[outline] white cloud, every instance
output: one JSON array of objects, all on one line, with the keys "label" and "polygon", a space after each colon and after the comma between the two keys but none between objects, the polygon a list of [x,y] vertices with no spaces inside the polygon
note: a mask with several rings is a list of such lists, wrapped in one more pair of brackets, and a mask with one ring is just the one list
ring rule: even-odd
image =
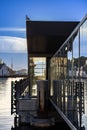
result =
[{"label": "white cloud", "polygon": [[26,30],[26,28],[0,28],[0,31],[12,31],[15,32],[13,31],[20,32],[25,32]]},{"label": "white cloud", "polygon": [[18,53],[22,52],[23,53],[27,52],[27,46],[26,39],[24,38],[15,37],[7,36],[0,36],[0,52],[14,52],[14,53],[18,52]]}]

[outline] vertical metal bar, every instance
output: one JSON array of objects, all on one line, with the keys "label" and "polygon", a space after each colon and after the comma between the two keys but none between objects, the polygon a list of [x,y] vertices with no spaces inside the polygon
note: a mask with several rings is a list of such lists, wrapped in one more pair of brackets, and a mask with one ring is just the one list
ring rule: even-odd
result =
[{"label": "vertical metal bar", "polygon": [[45,79],[48,80],[49,76],[49,59],[50,58],[46,57],[46,72]]},{"label": "vertical metal bar", "polygon": [[71,94],[72,102],[71,100],[72,106],[72,115],[71,113],[72,117],[72,123],[73,121],[73,115],[74,117],[73,113],[74,109],[73,101],[74,101],[73,97],[74,97],[73,93],[74,81],[74,59],[73,50],[74,52],[73,48],[74,50],[73,43],[73,35],[72,37],[72,42],[71,40],[72,44],[71,42],[72,46],[72,79],[71,90]]},{"label": "vertical metal bar", "polygon": [[65,78],[64,73],[64,66],[65,68],[64,64],[64,60],[66,52],[65,53],[65,48],[63,48],[63,110],[65,114],[65,90],[64,79],[65,81],[64,76]]},{"label": "vertical metal bar", "polygon": [[13,113],[13,80],[11,83],[11,116]]},{"label": "vertical metal bar", "polygon": [[79,48],[79,59],[78,63],[79,71],[79,121],[80,125],[79,123],[80,127],[80,130],[81,130],[82,119],[82,115],[81,104],[82,103],[81,100],[81,91],[80,93],[81,89],[80,74],[80,27],[78,31],[78,36]]}]

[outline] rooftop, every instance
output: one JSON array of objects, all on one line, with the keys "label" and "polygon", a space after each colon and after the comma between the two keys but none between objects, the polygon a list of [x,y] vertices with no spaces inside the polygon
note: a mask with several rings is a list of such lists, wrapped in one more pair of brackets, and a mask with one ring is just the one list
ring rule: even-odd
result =
[{"label": "rooftop", "polygon": [[27,37],[28,53],[31,56],[35,56],[33,57],[37,56],[39,57],[42,56],[51,57],[58,49],[64,42],[72,32],[76,26],[77,26],[79,22],[65,21],[32,21],[27,19],[26,22],[26,27],[27,33],[26,31]]}]

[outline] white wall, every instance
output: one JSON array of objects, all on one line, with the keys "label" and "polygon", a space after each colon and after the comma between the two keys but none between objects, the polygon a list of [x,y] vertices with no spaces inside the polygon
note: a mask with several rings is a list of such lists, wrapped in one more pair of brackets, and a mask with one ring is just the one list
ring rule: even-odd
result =
[{"label": "white wall", "polygon": [[7,66],[4,64],[0,70],[0,76],[6,76],[4,75],[9,76],[9,72]]}]

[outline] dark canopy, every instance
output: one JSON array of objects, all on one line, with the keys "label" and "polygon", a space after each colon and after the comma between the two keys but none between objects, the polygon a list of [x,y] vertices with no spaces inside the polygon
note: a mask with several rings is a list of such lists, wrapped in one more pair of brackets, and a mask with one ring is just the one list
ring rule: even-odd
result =
[{"label": "dark canopy", "polygon": [[60,21],[56,22],[52,21],[48,22],[50,21],[34,21],[26,20],[26,26],[27,42],[28,52],[29,56],[34,56],[34,57],[38,56],[39,57],[43,56],[50,57],[55,53],[64,42],[74,29],[77,25],[80,22],[65,22]]}]

